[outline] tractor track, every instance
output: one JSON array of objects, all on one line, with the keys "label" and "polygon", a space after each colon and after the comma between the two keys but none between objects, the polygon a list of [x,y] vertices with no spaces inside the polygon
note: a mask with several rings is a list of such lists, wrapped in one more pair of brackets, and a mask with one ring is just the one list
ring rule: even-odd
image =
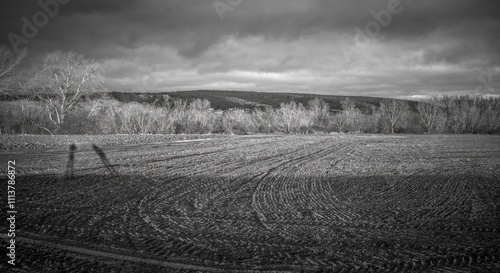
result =
[{"label": "tractor track", "polygon": [[470,138],[455,136],[437,137],[415,136],[399,138],[379,136],[285,136],[260,138],[240,137],[173,143],[127,144],[125,148],[102,146],[118,175],[109,175],[91,149],[80,149],[76,155],[75,177],[69,181],[62,176],[68,155],[51,151],[39,151],[32,158],[30,151],[12,152],[23,168],[18,177],[19,218],[23,219],[20,231],[20,244],[29,249],[29,260],[21,260],[28,270],[78,272],[78,268],[101,267],[109,273],[117,261],[133,268],[141,265],[170,272],[263,272],[267,271],[310,272],[497,272],[500,267],[500,180],[496,167],[500,166],[498,142],[473,142]]}]

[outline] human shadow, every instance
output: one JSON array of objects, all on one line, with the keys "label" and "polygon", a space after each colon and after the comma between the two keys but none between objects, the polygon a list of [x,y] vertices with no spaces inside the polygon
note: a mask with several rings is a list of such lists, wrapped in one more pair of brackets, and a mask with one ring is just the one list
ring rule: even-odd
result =
[{"label": "human shadow", "polygon": [[108,171],[113,175],[118,176],[119,174],[116,170],[110,163],[106,156],[105,152],[100,148],[97,145],[93,144],[92,147],[93,149],[97,154],[100,158],[102,162],[105,166]]},{"label": "human shadow", "polygon": [[71,144],[69,148],[69,156],[68,161],[66,166],[66,170],[65,177],[68,179],[73,179],[74,177],[74,167],[75,153],[77,148],[75,144]]}]

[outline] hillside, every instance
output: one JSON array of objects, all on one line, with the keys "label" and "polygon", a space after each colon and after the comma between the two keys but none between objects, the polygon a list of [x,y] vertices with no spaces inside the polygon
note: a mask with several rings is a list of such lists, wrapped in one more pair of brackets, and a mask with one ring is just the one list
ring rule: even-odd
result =
[{"label": "hillside", "polygon": [[[306,105],[308,101],[316,97],[320,98],[329,104],[331,109],[336,110],[341,109],[341,102],[346,96],[288,93],[277,93],[244,91],[230,91],[208,90],[198,90],[196,91],[166,92],[158,93],[137,93],[119,92],[115,91],[110,93],[111,97],[122,102],[131,102],[152,103],[161,104],[167,99],[182,99],[186,100],[201,99],[207,99],[211,104],[214,109],[225,110],[231,108],[247,108],[252,109],[256,107],[261,107],[270,106],[275,108],[279,108],[281,103],[286,103],[293,101]],[[379,106],[380,102],[384,98],[350,96],[348,97],[353,100],[357,107],[364,111],[370,111],[372,105]],[[417,103],[409,101],[412,106]]]}]

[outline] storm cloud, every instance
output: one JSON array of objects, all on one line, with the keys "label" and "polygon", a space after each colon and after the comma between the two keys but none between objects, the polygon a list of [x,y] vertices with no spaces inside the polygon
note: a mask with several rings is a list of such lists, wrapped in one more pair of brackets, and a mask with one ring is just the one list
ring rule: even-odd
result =
[{"label": "storm cloud", "polygon": [[183,0],[159,1],[117,0],[103,1],[53,0],[25,1],[5,0],[0,5],[0,43],[12,48],[12,33],[23,37],[23,27],[26,21],[33,22],[35,14],[51,3],[58,5],[57,13],[38,29],[38,33],[19,46],[30,49],[30,56],[25,65],[38,64],[47,52],[55,50],[74,50],[99,61],[106,71],[106,87],[111,90],[130,91],[141,89],[151,92],[202,89],[220,89],[395,97],[437,94],[467,94],[500,95],[500,2],[484,0],[306,0]]}]

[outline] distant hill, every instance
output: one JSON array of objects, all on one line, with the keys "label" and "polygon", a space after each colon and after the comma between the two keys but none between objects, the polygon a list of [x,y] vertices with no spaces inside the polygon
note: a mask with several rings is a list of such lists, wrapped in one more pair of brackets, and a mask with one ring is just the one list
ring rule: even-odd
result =
[{"label": "distant hill", "polygon": [[[257,107],[261,107],[270,106],[275,108],[279,108],[281,103],[286,103],[293,101],[307,105],[308,101],[317,97],[329,104],[332,110],[341,110],[341,101],[347,97],[353,100],[356,106],[364,112],[370,112],[372,105],[380,106],[380,102],[384,98],[349,96],[323,95],[309,94],[257,92],[249,91],[230,91],[208,90],[198,90],[196,91],[186,91],[153,93],[148,93],[110,92],[111,97],[121,102],[135,102],[155,104],[160,104],[169,99],[182,99],[186,100],[203,99],[210,101],[211,105],[214,109],[225,110],[232,108],[244,108],[253,109]],[[412,108],[416,107],[416,102],[409,101]]]}]

